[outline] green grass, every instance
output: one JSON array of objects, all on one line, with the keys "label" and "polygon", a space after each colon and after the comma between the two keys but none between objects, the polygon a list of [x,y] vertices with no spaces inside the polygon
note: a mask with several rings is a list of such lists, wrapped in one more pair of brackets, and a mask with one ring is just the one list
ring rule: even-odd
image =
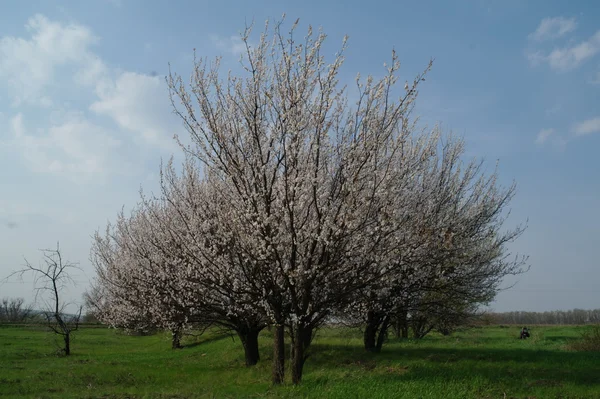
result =
[{"label": "green grass", "polygon": [[519,327],[489,327],[472,329],[447,337],[432,335],[420,341],[389,339],[381,354],[367,354],[362,349],[360,332],[351,330],[330,328],[320,331],[311,348],[311,355],[306,364],[303,382],[300,386],[292,386],[289,382],[279,388],[270,385],[271,335],[266,331],[261,336],[261,362],[256,367],[246,368],[239,340],[209,332],[197,339],[187,338],[185,349],[171,350],[167,335],[140,337],[120,335],[117,331],[100,328],[85,328],[75,334],[70,357],[58,357],[53,336],[38,327],[0,327],[0,397],[61,398],[215,398],[240,397],[425,398],[600,398],[600,354],[596,352],[576,352],[565,349],[589,327],[533,327],[530,340],[518,340]]}]

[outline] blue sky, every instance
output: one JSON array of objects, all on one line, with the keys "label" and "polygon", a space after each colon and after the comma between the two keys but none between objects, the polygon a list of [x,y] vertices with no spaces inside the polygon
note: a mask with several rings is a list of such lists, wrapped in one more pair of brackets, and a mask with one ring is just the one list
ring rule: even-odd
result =
[{"label": "blue sky", "polygon": [[[327,49],[334,53],[345,34],[351,36],[341,79],[351,85],[357,73],[378,75],[395,47],[400,57],[403,77],[410,81],[434,57],[434,67],[421,88],[417,110],[423,125],[441,124],[445,130],[466,137],[469,156],[484,158],[490,170],[498,159],[503,184],[516,180],[519,192],[512,204],[511,224],[528,221],[529,228],[510,250],[530,255],[531,271],[505,283],[517,285],[501,293],[492,307],[498,311],[600,308],[600,271],[597,250],[600,239],[600,159],[595,155],[600,147],[600,9],[595,1],[372,1],[304,1],[168,2],[120,0],[6,3],[0,16],[0,277],[21,266],[24,256],[34,263],[40,259],[39,248],[53,247],[59,239],[66,258],[80,262],[83,272],[75,278],[80,283],[67,294],[77,301],[93,272],[88,260],[92,233],[114,217],[123,206],[127,209],[137,202],[139,189],[156,190],[159,162],[178,150],[171,137],[184,131],[176,117],[172,114],[164,81],[169,62],[173,70],[187,77],[192,64],[192,52],[211,58],[222,54],[225,68],[237,69],[240,30],[253,20],[259,29],[267,18],[278,19],[285,11],[289,22],[300,17],[300,28],[322,26],[328,36]],[[31,280],[10,282],[0,286],[0,295],[33,298]]]}]

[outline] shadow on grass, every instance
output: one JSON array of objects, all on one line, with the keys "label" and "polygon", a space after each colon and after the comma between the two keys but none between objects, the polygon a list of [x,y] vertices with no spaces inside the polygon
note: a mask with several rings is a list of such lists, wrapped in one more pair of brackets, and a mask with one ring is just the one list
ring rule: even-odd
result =
[{"label": "shadow on grass", "polygon": [[223,333],[223,334],[207,336],[208,337],[199,338],[194,342],[189,343],[182,346],[182,349],[189,348],[193,348],[204,344],[216,342],[220,341],[224,339],[231,339],[231,334]]},{"label": "shadow on grass", "polygon": [[537,350],[533,348],[513,349],[403,347],[399,347],[391,345],[378,354],[368,353],[355,347],[350,348],[340,345],[328,345],[315,343],[310,349],[311,354],[307,363],[308,368],[333,368],[351,370],[363,370],[372,373],[371,377],[380,381],[423,381],[435,378],[450,382],[459,380],[471,381],[475,378],[497,383],[502,382],[512,385],[529,386],[561,386],[565,383],[582,386],[597,386],[600,382],[600,353]]},{"label": "shadow on grass", "polygon": [[562,335],[560,336],[550,336],[542,338],[544,339],[544,340],[553,342],[560,341],[571,341],[578,340],[582,337],[572,336]]}]

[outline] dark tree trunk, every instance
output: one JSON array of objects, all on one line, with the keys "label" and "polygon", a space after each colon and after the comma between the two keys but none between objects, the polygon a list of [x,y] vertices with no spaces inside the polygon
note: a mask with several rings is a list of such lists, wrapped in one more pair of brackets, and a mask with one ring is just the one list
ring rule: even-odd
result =
[{"label": "dark tree trunk", "polygon": [[261,330],[260,328],[249,328],[238,331],[238,335],[243,345],[245,353],[245,362],[246,366],[252,366],[257,364],[260,359],[259,349],[258,342],[258,337]]},{"label": "dark tree trunk", "polygon": [[380,353],[384,342],[387,335],[387,333],[390,323],[390,317],[391,316],[387,315],[383,318],[377,339],[375,350],[376,353]]},{"label": "dark tree trunk", "polygon": [[367,311],[367,321],[363,337],[365,350],[371,352],[376,352],[376,345],[377,335],[381,321],[381,316],[377,312],[371,311]]},{"label": "dark tree trunk", "polygon": [[415,319],[412,324],[413,331],[413,335],[415,339],[421,339],[423,338],[433,329],[433,325],[427,325],[427,320],[425,319]]},{"label": "dark tree trunk", "polygon": [[443,327],[439,329],[439,331],[443,336],[447,336],[451,335],[451,330],[449,328]]},{"label": "dark tree trunk", "polygon": [[395,326],[396,338],[401,338],[403,339],[408,338],[409,331],[408,316],[408,312],[403,309],[399,310],[395,320]]},{"label": "dark tree trunk", "polygon": [[178,326],[171,330],[172,338],[172,349],[178,349],[182,348],[181,341],[183,330],[182,326]]},{"label": "dark tree trunk", "polygon": [[372,318],[367,317],[367,324],[365,328],[365,332],[363,338],[365,346],[365,350],[368,352],[373,352],[375,348],[375,339],[377,336],[377,326]]},{"label": "dark tree trunk", "polygon": [[293,384],[298,384],[302,381],[303,367],[307,357],[307,350],[312,340],[313,327],[300,324],[292,327],[292,353],[291,364],[292,380]]},{"label": "dark tree trunk", "polygon": [[274,326],[273,359],[272,380],[273,384],[277,385],[283,383],[284,379],[285,361],[285,332],[283,323],[279,323]]},{"label": "dark tree trunk", "polygon": [[409,327],[407,323],[405,323],[402,327],[401,334],[401,338],[408,338],[409,336]]},{"label": "dark tree trunk", "polygon": [[64,334],[64,345],[65,343],[64,352],[67,357],[68,356],[70,355],[70,332],[66,332],[68,333]]},{"label": "dark tree trunk", "polygon": [[301,339],[297,339],[293,342],[292,353],[291,366],[292,380],[293,384],[299,384],[302,378],[303,365],[305,360],[304,355],[304,345]]}]

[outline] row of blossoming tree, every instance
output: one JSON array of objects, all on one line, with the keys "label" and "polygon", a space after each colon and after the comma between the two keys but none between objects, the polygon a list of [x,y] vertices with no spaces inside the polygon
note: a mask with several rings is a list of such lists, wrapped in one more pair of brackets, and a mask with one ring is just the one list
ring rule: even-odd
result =
[{"label": "row of blossoming tree", "polygon": [[143,196],[131,214],[119,213],[116,222],[94,236],[92,256],[98,275],[87,297],[101,320],[118,327],[170,329],[174,347],[179,347],[182,331],[190,325],[218,325],[236,332],[242,342],[247,366],[259,362],[258,336],[263,327],[273,327],[273,384],[284,380],[285,338],[291,341],[291,381],[299,383],[315,330],[334,319],[363,323],[365,349],[380,351],[386,334],[396,320],[417,319],[419,312],[442,316],[470,312],[475,305],[492,300],[504,276],[521,272],[524,259],[510,256],[505,245],[520,235],[523,229],[501,230],[515,188],[498,185],[496,172],[486,176],[479,161],[464,162],[464,141],[439,132],[418,129],[412,113],[418,88],[431,64],[411,82],[398,85],[399,62],[395,53],[382,79],[357,77],[354,102],[338,81],[347,41],[329,63],[323,53],[325,34],[310,30],[300,42],[295,39],[297,20],[285,34],[282,22],[266,27],[255,45],[251,45],[249,28],[241,35],[247,49],[241,59],[244,71],[240,76],[220,74],[219,63],[196,58],[190,84],[171,72],[167,79],[173,107],[190,134],[192,145],[180,145],[186,156],[181,169],[170,163],[161,167],[161,195]]}]

